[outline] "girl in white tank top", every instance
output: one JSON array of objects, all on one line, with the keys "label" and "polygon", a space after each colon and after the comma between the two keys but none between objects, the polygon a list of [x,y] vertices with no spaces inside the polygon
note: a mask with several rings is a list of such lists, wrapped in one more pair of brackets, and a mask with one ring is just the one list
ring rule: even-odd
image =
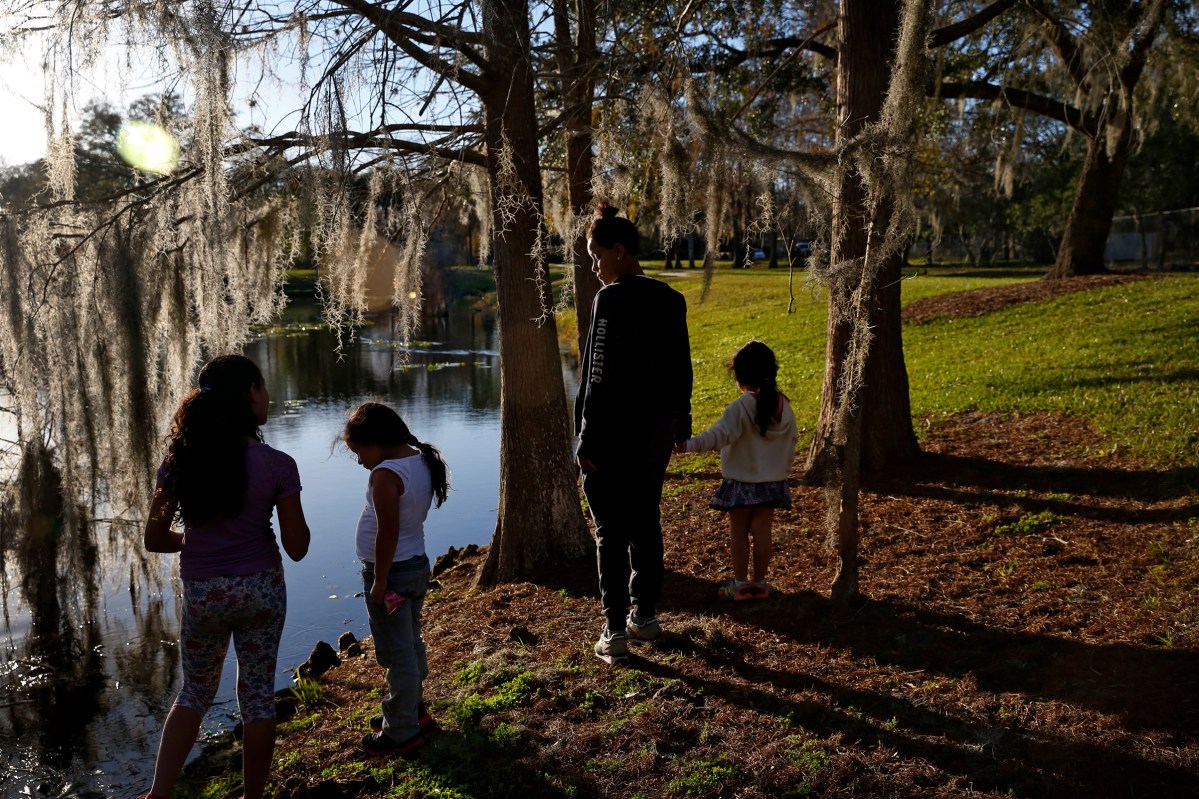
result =
[{"label": "girl in white tank top", "polygon": [[356,533],[356,554],[363,562],[364,594],[378,663],[387,671],[388,693],[382,704],[382,715],[370,721],[374,731],[363,738],[361,747],[371,755],[407,755],[425,744],[422,729],[433,722],[424,708],[423,681],[428,672],[420,616],[427,587],[429,566],[425,550],[423,525],[431,505],[441,506],[449,489],[447,466],[436,448],[415,438],[395,410],[380,403],[363,403],[350,414],[341,438],[357,457],[359,464],[370,471],[365,506],[359,518]]}]

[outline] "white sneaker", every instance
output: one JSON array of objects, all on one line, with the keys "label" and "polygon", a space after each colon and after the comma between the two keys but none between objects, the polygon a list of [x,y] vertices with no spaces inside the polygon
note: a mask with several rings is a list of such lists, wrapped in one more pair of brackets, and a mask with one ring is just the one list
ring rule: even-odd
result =
[{"label": "white sneaker", "polygon": [[623,660],[628,658],[628,652],[627,637],[625,632],[612,632],[606,625],[594,648],[595,654],[600,658],[610,663],[616,660]]},{"label": "white sneaker", "polygon": [[661,626],[656,617],[643,618],[638,616],[630,611],[626,621],[628,639],[643,641],[650,641],[656,639],[661,631]]}]

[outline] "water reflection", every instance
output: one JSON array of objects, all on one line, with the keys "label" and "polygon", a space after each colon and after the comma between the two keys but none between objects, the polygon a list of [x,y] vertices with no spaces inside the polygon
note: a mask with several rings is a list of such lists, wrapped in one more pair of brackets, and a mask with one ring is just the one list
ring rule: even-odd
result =
[{"label": "water reflection", "polygon": [[[272,418],[263,430],[268,443],[296,457],[304,487],[303,502],[314,536],[309,556],[299,564],[285,560],[290,605],[280,656],[277,688],[291,684],[290,669],[305,659],[317,640],[333,641],[344,629],[367,635],[367,622],[360,597],[359,565],[353,557],[353,533],[366,485],[366,472],[333,443],[350,408],[366,398],[393,403],[418,435],[441,448],[452,469],[453,491],[445,507],[430,514],[427,529],[428,548],[433,557],[450,547],[489,541],[498,503],[499,385],[497,333],[494,318],[463,308],[426,326],[419,343],[400,349],[385,318],[339,348],[334,334],[315,325],[314,306],[290,307],[278,328],[250,343],[245,352],[263,368],[272,398]],[[41,541],[19,553],[5,548],[0,583],[4,598],[4,634],[0,656],[0,796],[134,795],[147,788],[162,721],[178,687],[177,557],[146,556],[140,549],[140,528],[135,520],[109,520],[73,530],[44,529]],[[206,730],[232,727],[237,714],[231,653]]]},{"label": "water reflection", "polygon": [[[164,601],[162,564],[129,553],[138,549],[130,544],[140,534],[131,520],[98,520],[95,509],[63,508],[59,475],[46,449],[26,450],[16,470],[17,490],[12,507],[6,507],[3,572],[5,641],[0,659],[0,795],[101,795],[110,784],[106,775],[140,775],[162,711],[162,698],[174,692],[178,671],[174,640],[178,626],[171,602]],[[123,574],[128,576],[124,598],[109,593]],[[135,617],[127,624],[130,609]]]}]

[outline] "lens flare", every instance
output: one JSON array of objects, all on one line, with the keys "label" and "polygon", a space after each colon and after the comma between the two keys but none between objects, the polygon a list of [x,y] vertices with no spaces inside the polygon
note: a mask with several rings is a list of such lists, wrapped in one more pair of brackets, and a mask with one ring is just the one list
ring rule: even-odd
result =
[{"label": "lens flare", "polygon": [[174,136],[160,126],[150,122],[134,120],[124,123],[118,132],[116,145],[119,155],[130,165],[143,172],[159,175],[170,175],[178,166],[180,152],[178,142]]}]

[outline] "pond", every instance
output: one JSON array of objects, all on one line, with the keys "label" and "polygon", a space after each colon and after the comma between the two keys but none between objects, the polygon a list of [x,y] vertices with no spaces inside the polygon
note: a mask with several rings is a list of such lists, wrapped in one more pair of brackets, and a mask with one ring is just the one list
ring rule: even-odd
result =
[{"label": "pond", "polygon": [[[350,409],[368,398],[393,404],[418,437],[440,447],[451,469],[452,493],[443,508],[431,511],[425,531],[431,559],[453,547],[490,541],[498,505],[499,407],[498,335],[494,318],[467,307],[454,308],[448,317],[428,323],[419,341],[402,350],[393,339],[388,318],[379,319],[338,352],[334,334],[316,324],[315,306],[290,306],[279,327],[248,344],[244,352],[262,367],[272,397],[271,417],[263,431],[267,442],[295,457],[303,485],[302,501],[313,536],[310,552],[299,564],[284,558],[290,606],[280,652],[276,688],[292,685],[292,671],[321,639],[332,644],[347,629],[359,637],[369,634],[353,543],[354,526],[363,504],[367,475],[352,455],[333,443]],[[97,533],[100,555],[95,575],[80,575],[79,606],[62,609],[65,644],[47,648],[21,604],[16,563],[4,563],[7,605],[0,656],[0,796],[130,796],[148,789],[162,721],[179,687],[176,557],[154,558],[145,564],[120,562],[134,546],[109,547],[111,532]],[[205,734],[220,732],[237,723],[232,647],[217,699],[204,724]],[[563,360],[568,393],[574,390],[573,368]]]}]

